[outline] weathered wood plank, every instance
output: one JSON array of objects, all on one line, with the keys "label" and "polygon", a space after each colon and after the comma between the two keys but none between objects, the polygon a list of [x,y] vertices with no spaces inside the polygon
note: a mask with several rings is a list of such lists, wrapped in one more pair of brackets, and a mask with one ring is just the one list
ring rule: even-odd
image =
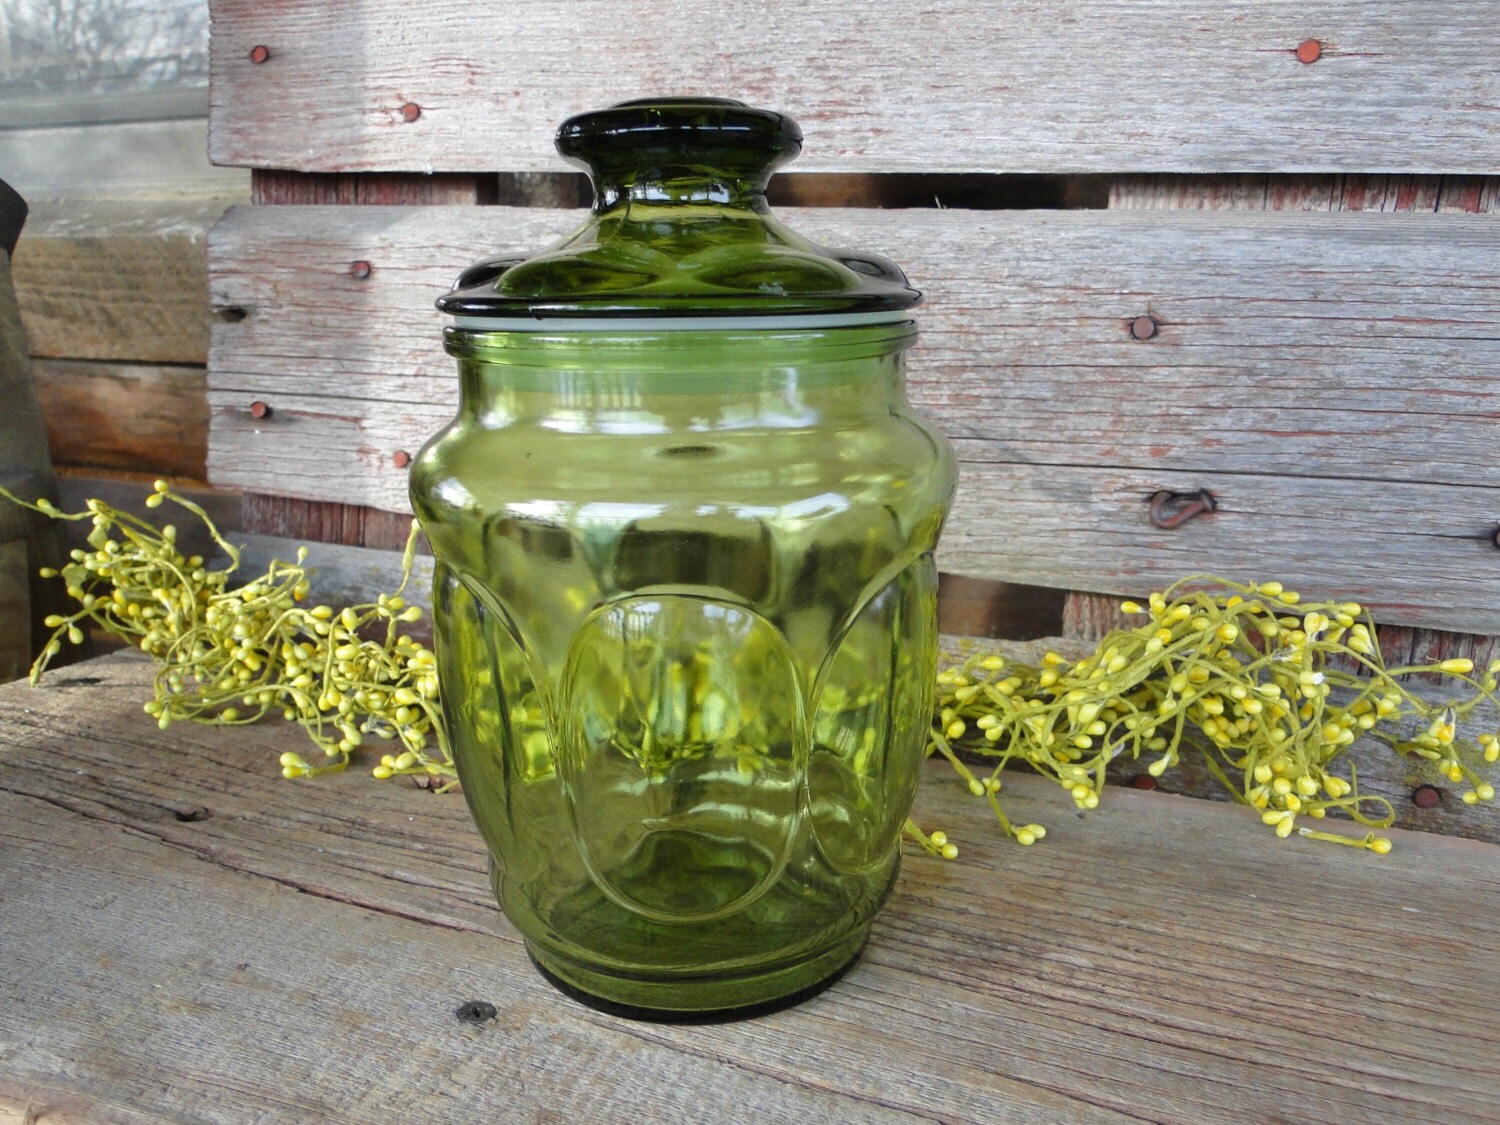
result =
[{"label": "weathered wood plank", "polygon": [[[1500,177],[1376,176],[1131,175],[1112,178],[1108,193],[1110,207],[1140,210],[1249,210],[1455,212],[1478,213],[1499,210]],[[1397,663],[1420,663],[1462,654],[1485,666],[1500,650],[1500,637],[1430,631],[1419,628],[1388,626],[1382,630],[1382,642]],[[1064,612],[1066,630],[1075,635],[1094,638],[1117,623],[1116,598],[1074,591],[1069,594]]]},{"label": "weathered wood plank", "polygon": [[434,174],[372,173],[341,174],[335,173],[302,173],[273,169],[257,169],[252,172],[251,202],[257,204],[347,204],[370,205],[411,204],[472,204],[493,202],[497,192],[496,177],[461,173]]},{"label": "weathered wood plank", "polygon": [[[1005,783],[1012,813],[1049,823],[1048,839],[1030,850],[1003,843],[984,806],[940,768],[923,782],[918,815],[962,844],[956,864],[912,856],[863,962],[838,987],[797,1009],[749,1023],[687,1028],[630,1024],[571,1005],[542,984],[490,900],[481,847],[460,801],[349,774],[300,785],[278,780],[275,759],[299,737],[281,724],[224,731],[185,726],[160,733],[139,710],[147,666],[114,656],[61,673],[39,691],[13,685],[0,692],[0,860],[6,904],[0,923],[8,970],[0,979],[0,1107],[57,1106],[65,1120],[414,1120],[466,1118],[719,1122],[730,1105],[763,1119],[821,1121],[1164,1121],[1484,1122],[1492,1119],[1500,1053],[1492,1012],[1500,1001],[1500,941],[1491,922],[1500,901],[1494,846],[1397,831],[1390,856],[1273,838],[1247,810],[1119,789],[1086,819],[1060,813],[1067,798],[1023,775]],[[498,1019],[478,1028],[454,1019],[457,1005],[476,997],[497,1004]]]},{"label": "weathered wood plank", "polygon": [[[904,264],[929,297],[912,373],[912,400],[953,438],[965,465],[960,498],[942,561],[949,571],[1030,584],[1133,592],[1203,567],[1266,576],[1374,604],[1390,622],[1500,632],[1500,586],[1483,578],[1500,558],[1485,542],[1500,506],[1491,452],[1500,399],[1491,374],[1500,363],[1500,226],[1487,215],[1371,215],[1151,212],[788,212],[788,222],[818,238],[880,249]],[[452,415],[457,378],[439,343],[442,319],[429,304],[461,264],[489,249],[539,246],[577,220],[570,213],[501,208],[237,208],[212,235],[214,303],[238,316],[214,327],[209,478],[220,486],[398,510],[406,507],[404,457]],[[1145,499],[1158,489],[1193,491],[1207,486],[1220,494],[1221,513],[1172,534],[1147,524]],[[1147,314],[1158,324],[1153,338],[1135,339],[1128,326]],[[369,261],[369,277],[352,276],[352,261]]]},{"label": "weathered wood plank", "polygon": [[204,245],[208,229],[236,197],[215,196],[177,201],[78,201],[35,205],[14,256],[14,281],[33,356],[149,363],[202,364],[206,361],[209,323]]},{"label": "weathered wood plank", "polygon": [[975,637],[1025,639],[1058,635],[1061,631],[1065,594],[1060,590],[940,573],[938,613],[940,632]]},{"label": "weathered wood plank", "polygon": [[1201,176],[1161,175],[1130,175],[1111,177],[1107,191],[1107,206],[1140,210],[1244,210],[1452,212],[1477,213],[1495,211],[1500,176],[1392,175],[1309,175],[1303,176],[1243,174]]},{"label": "weathered wood plank", "polygon": [[[792,223],[817,235],[879,246],[901,259],[928,293],[925,342],[915,361],[914,394],[923,407],[955,420],[954,436],[995,441],[1042,460],[1276,471],[1301,475],[1349,475],[1351,443],[1379,440],[1382,452],[1371,476],[1467,484],[1488,447],[1496,401],[1488,374],[1500,352],[1500,291],[1493,268],[1500,227],[1485,217],[1147,214],[789,211]],[[568,213],[502,209],[345,210],[235,210],[214,234],[214,300],[249,314],[219,327],[211,383],[224,424],[268,433],[298,414],[334,411],[348,429],[389,430],[365,452],[372,466],[417,441],[452,410],[455,379],[440,347],[441,317],[429,307],[459,262],[496,245],[537,245],[575,221]],[[411,426],[347,413],[357,398],[395,402],[427,414]],[[1153,339],[1134,340],[1127,327],[1142,314],[1158,321]],[[262,392],[277,413],[269,420],[247,417],[252,396]],[[1002,377],[1009,410],[987,413]],[[367,278],[349,276],[356,261],[371,265]],[[234,422],[235,393],[246,416]]]},{"label": "weathered wood plank", "polygon": [[[1208,573],[1239,580],[1278,579],[1310,598],[1350,598],[1370,607],[1377,620],[1465,632],[1500,632],[1494,574],[1500,558],[1488,537],[1494,526],[1494,488],[1391,484],[1334,478],[1298,479],[1245,473],[1173,472],[974,461],[963,465],[957,502],[939,554],[943,565],[954,572],[1076,589],[1141,594],[1190,574]],[[1219,510],[1171,531],[1154,529],[1148,521],[1148,499],[1157,488],[1190,493],[1204,487],[1218,496]]]},{"label": "weathered wood plank", "polygon": [[209,415],[204,367],[109,363],[42,359],[33,362],[33,372],[54,463],[80,469],[120,469],[200,481],[205,478]]},{"label": "weathered wood plank", "polygon": [[[671,92],[718,92],[788,111],[812,137],[803,167],[821,171],[1410,171],[1486,173],[1500,171],[1500,89],[1492,61],[1500,49],[1500,22],[1493,2],[1445,6],[1439,20],[1418,0],[1385,0],[1376,10],[1355,0],[1333,0],[1311,13],[1292,3],[1074,0],[1064,4],[902,0],[859,11],[825,0],[733,17],[703,0],[684,0],[632,9],[628,19],[604,0],[523,0],[510,4],[500,25],[488,10],[447,0],[414,10],[397,0],[352,0],[331,6],[289,8],[240,0],[213,3],[211,153],[215,162],[314,171],[526,171],[558,167],[550,137],[561,117],[617,100]],[[1308,38],[1323,44],[1318,62],[1299,62],[1295,49]],[[251,61],[256,46],[269,48],[265,63]]]},{"label": "weathered wood plank", "polygon": [[243,525],[247,530],[267,535],[369,548],[402,550],[406,544],[410,529],[410,513],[396,513],[375,508],[252,492],[243,494]]}]

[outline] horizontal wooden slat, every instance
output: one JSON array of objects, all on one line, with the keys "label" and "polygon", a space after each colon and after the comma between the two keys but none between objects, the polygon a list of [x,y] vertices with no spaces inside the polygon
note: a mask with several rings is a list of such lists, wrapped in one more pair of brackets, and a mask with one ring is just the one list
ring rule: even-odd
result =
[{"label": "horizontal wooden slat", "polygon": [[[1500,14],[1492,1],[1434,7],[1418,0],[1334,0],[1316,7],[1259,0],[1080,0],[991,3],[986,0],[903,0],[853,6],[829,0],[727,11],[709,0],[675,0],[623,10],[607,0],[515,0],[503,10],[449,0],[413,6],[400,0],[350,0],[334,5],[270,5],[251,0],[213,2],[211,153],[216,162],[304,170],[517,171],[556,167],[551,133],[563,116],[626,98],[671,93],[721,93],[791,113],[809,134],[806,170],[1028,172],[1131,171],[1500,171]],[[1308,38],[1321,41],[1321,59],[1301,63],[1295,49]],[[270,49],[265,63],[251,61],[256,46]]]},{"label": "horizontal wooden slat", "polygon": [[[252,181],[251,202],[259,204],[361,204],[380,205],[403,204],[457,204],[496,203],[498,176],[463,173],[420,175],[405,173],[328,173],[318,174],[258,169],[250,173]],[[569,203],[576,202],[576,193]]]},{"label": "horizontal wooden slat", "polygon": [[1107,207],[1158,210],[1279,210],[1296,211],[1455,212],[1480,213],[1500,210],[1500,176],[1373,175],[1308,175],[1296,176],[1244,174],[1197,176],[1171,175],[1123,175],[1109,178]]},{"label": "horizontal wooden slat", "polygon": [[33,362],[33,371],[54,463],[80,468],[117,469],[204,480],[208,431],[206,374],[202,367],[40,359]]},{"label": "horizontal wooden slat", "polygon": [[299,541],[335,544],[400,551],[408,541],[411,525],[411,512],[395,513],[372,507],[345,504],[334,501],[318,501],[258,492],[242,493],[243,526],[246,530],[277,537],[290,537]]},{"label": "horizontal wooden slat", "polygon": [[181,200],[51,202],[35,205],[15,252],[13,277],[33,356],[150,363],[202,364],[206,360],[208,333],[204,244],[208,229],[236,197],[212,195]]},{"label": "horizontal wooden slat", "polygon": [[[1136,590],[1200,568],[1266,576],[1371,602],[1391,621],[1478,632],[1500,631],[1500,553],[1483,542],[1500,513],[1500,480],[1491,455],[1500,400],[1492,374],[1500,365],[1500,225],[1491,216],[1148,212],[811,211],[784,215],[813,238],[882,250],[902,262],[930,296],[912,372],[912,399],[955,440],[965,473],[942,563],[952,572],[1069,589]],[[576,214],[522,209],[237,208],[212,235],[214,302],[245,315],[216,325],[211,376],[210,478],[220,486],[405,510],[406,472],[395,463],[452,415],[457,383],[431,302],[465,261],[495,249],[539,246],[577,221]],[[1149,526],[1145,500],[1155,489],[1216,491],[1222,510],[1170,534]],[[1126,326],[1147,313],[1161,322],[1155,338],[1137,340]],[[369,278],[351,276],[350,261],[371,261]],[[269,417],[252,417],[253,402],[272,407]]]},{"label": "horizontal wooden slat", "polygon": [[[958,499],[940,551],[940,565],[953,572],[1073,589],[1144,594],[1190,574],[1207,573],[1241,581],[1278,579],[1309,597],[1354,599],[1370,607],[1380,621],[1475,633],[1500,632],[1500,554],[1490,542],[1500,502],[1492,471],[1486,487],[1455,487],[1330,478],[1294,478],[1206,471],[1186,473],[1159,470],[973,461],[971,448],[959,443],[963,463]],[[1155,488],[1214,491],[1220,510],[1171,531],[1156,530],[1147,520],[1148,497]]]}]

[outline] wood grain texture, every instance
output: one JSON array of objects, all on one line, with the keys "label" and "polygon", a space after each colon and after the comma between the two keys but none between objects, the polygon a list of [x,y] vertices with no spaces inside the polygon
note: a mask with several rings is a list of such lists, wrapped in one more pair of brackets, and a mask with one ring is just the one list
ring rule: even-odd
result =
[{"label": "wood grain texture", "polygon": [[[1491,63],[1500,48],[1500,22],[1492,0],[1434,9],[1416,0],[1332,0],[1314,13],[1287,3],[1070,0],[1066,3],[898,0],[877,6],[819,3],[726,10],[703,0],[682,0],[622,10],[601,0],[518,0],[503,16],[452,0],[423,5],[420,19],[400,0],[355,0],[313,7],[218,0],[213,4],[211,156],[220,163],[319,171],[524,171],[556,168],[551,132],[564,116],[627,98],[673,93],[721,93],[789,112],[809,135],[806,170],[959,172],[1204,171],[1500,171],[1500,81]],[[1310,66],[1297,61],[1296,46],[1309,37],[1323,42],[1323,58]],[[255,45],[272,47],[268,63],[250,62]],[[407,104],[421,108],[414,121],[402,116]]]},{"label": "wood grain texture", "polygon": [[1310,175],[1300,176],[1239,174],[1198,176],[1164,175],[1128,175],[1109,178],[1108,207],[1142,210],[1265,210],[1381,212],[1490,212],[1499,209],[1500,176],[1394,175]]},{"label": "wood grain texture", "polygon": [[[1499,553],[1485,543],[1500,509],[1491,451],[1500,403],[1492,375],[1500,361],[1500,226],[1488,215],[1374,215],[1154,212],[808,211],[786,212],[788,223],[818,239],[876,249],[902,262],[928,297],[911,375],[911,399],[953,439],[962,460],[960,495],[940,562],[950,572],[1060,588],[1138,592],[1198,569],[1263,578],[1373,604],[1387,621],[1477,632],[1500,631]],[[540,246],[577,221],[574,213],[510,208],[235,208],[211,236],[213,302],[236,315],[214,327],[209,478],[220,486],[400,511],[406,507],[406,473],[396,463],[452,416],[457,383],[431,302],[462,264],[487,251]],[[1146,499],[1158,489],[1216,492],[1220,511],[1175,532],[1159,532],[1146,521]],[[1144,314],[1160,323],[1153,339],[1135,340],[1127,325]],[[371,262],[369,278],[349,274],[354,260]],[[269,419],[250,416],[256,400],[274,407]]]},{"label": "wood grain texture", "polygon": [[53,459],[58,465],[82,469],[121,469],[200,481],[205,478],[209,415],[205,368],[179,365],[127,364],[45,359],[33,361],[33,371]]},{"label": "wood grain texture", "polygon": [[940,632],[978,637],[1024,639],[1057,635],[1061,630],[1065,594],[1060,590],[966,577],[953,574],[940,574],[938,611]]},{"label": "wood grain texture", "polygon": [[396,513],[368,507],[252,492],[243,494],[243,525],[247,530],[266,535],[288,537],[301,541],[310,541],[398,551],[404,548],[409,535],[411,519],[410,513]]},{"label": "wood grain texture", "polygon": [[81,201],[39,204],[33,210],[14,256],[14,281],[34,357],[151,363],[202,364],[206,361],[209,323],[204,245],[208,229],[235,197],[215,196],[174,201]]},{"label": "wood grain texture", "polygon": [[[1112,178],[1108,190],[1108,206],[1138,210],[1239,210],[1360,212],[1365,211],[1490,213],[1500,209],[1500,177],[1444,176],[1290,176],[1222,175],[1218,176],[1131,175]],[[1385,626],[1381,642],[1395,663],[1423,664],[1451,656],[1467,656],[1483,667],[1500,652],[1500,637],[1402,626]],[[1095,638],[1120,622],[1115,597],[1076,591],[1069,593],[1064,611],[1065,630],[1072,635]]]},{"label": "wood grain texture", "polygon": [[[1500,940],[1490,922],[1500,904],[1495,846],[1398,831],[1389,857],[1272,837],[1247,810],[1119,789],[1086,819],[1061,812],[1067,798],[1025,776],[1005,783],[1011,813],[1050,824],[1046,842],[1026,850],[1007,843],[945,767],[923,780],[917,815],[961,842],[957,863],[911,856],[862,963],[834,989],[798,1008],[753,1022],[690,1028],[628,1023],[572,1005],[543,985],[491,901],[480,844],[461,801],[349,774],[300,785],[279,780],[275,760],[301,738],[285,725],[160,731],[139,711],[148,666],[119,655],[67,670],[39,689],[0,689],[0,861],[6,970],[0,977],[0,1103],[14,1115],[56,1106],[59,1120],[362,1121],[456,1120],[714,1122],[732,1118],[818,1122],[1141,1121],[1490,1122],[1500,1066],[1493,1011],[1500,998]],[[454,1009],[472,998],[494,1002],[500,1015],[481,1027],[460,1023]]]},{"label": "wood grain texture", "polygon": [[257,169],[252,172],[251,202],[255,204],[359,204],[377,205],[400,204],[474,204],[495,202],[498,191],[495,176],[467,174],[435,174],[429,175],[375,172],[350,174],[289,172],[277,169]]}]

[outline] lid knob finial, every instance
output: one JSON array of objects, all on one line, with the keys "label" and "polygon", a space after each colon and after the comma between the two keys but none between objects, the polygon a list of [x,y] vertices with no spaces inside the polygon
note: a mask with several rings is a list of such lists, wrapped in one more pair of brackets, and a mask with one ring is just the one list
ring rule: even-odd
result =
[{"label": "lid knob finial", "polygon": [[603,202],[610,201],[623,190],[638,185],[669,185],[658,197],[674,195],[671,185],[694,181],[738,184],[742,192],[761,194],[774,170],[797,156],[803,143],[800,129],[790,117],[730,99],[707,97],[663,97],[623,102],[603,110],[576,115],[560,125],[555,144],[562,157],[588,171]]}]

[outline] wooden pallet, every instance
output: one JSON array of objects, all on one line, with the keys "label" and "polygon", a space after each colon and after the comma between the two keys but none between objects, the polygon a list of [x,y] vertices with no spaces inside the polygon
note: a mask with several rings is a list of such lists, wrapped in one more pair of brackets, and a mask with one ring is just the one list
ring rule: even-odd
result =
[{"label": "wooden pallet", "polygon": [[[549,134],[561,116],[611,100],[661,91],[714,90],[786,110],[805,125],[806,153],[794,168],[841,179],[842,190],[878,205],[883,176],[959,174],[968,208],[790,210],[787,221],[819,239],[880,249],[904,264],[928,296],[911,397],[956,440],[964,477],[941,562],[949,573],[1071,590],[1137,593],[1196,569],[1280,579],[1309,593],[1359,598],[1393,625],[1500,633],[1500,557],[1491,541],[1500,500],[1488,453],[1497,406],[1490,376],[1500,359],[1494,267],[1500,228],[1492,217],[1500,159],[1483,60],[1498,46],[1491,4],[1452,8],[1436,26],[1426,6],[1333,4],[1311,16],[1281,4],[894,4],[874,13],[817,3],[780,13],[769,36],[756,18],[723,20],[699,3],[664,4],[630,14],[595,3],[511,5],[498,31],[490,14],[457,3],[430,5],[416,21],[389,0],[298,12],[227,0],[214,6],[212,155],[256,170],[259,205],[231,210],[209,242],[215,324],[211,357],[209,478],[252,495],[405,512],[404,458],[451,412],[457,387],[430,301],[472,257],[540,246],[579,222],[557,208],[483,206],[519,177],[538,177],[540,198],[563,196]],[[1103,178],[1108,210],[988,210],[1018,195],[1014,173]],[[1147,521],[1147,498],[1161,490],[1215,493],[1218,512],[1168,534]]]}]

